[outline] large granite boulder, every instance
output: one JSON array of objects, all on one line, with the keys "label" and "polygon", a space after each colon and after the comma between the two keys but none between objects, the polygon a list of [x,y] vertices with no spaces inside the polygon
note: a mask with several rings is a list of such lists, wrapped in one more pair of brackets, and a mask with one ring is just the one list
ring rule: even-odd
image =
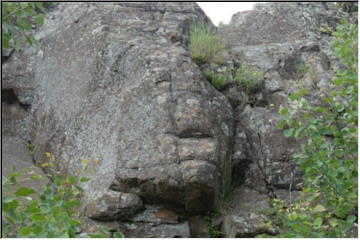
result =
[{"label": "large granite boulder", "polygon": [[[90,204],[87,212],[95,219],[116,219],[119,214],[114,212],[105,217],[107,212],[118,204],[119,198],[109,199],[109,191],[135,194],[148,203],[154,202],[175,206],[186,211],[202,212],[213,209],[221,193],[221,187],[230,177],[230,160],[233,129],[233,112],[229,101],[205,79],[185,48],[187,41],[187,32],[191,21],[208,22],[207,17],[195,3],[115,2],[117,3],[60,3],[35,36],[39,41],[36,51],[28,48],[19,54],[15,53],[3,64],[8,88],[18,85],[27,79],[36,90],[31,99],[31,140],[36,147],[35,159],[38,164],[46,160],[44,152],[53,152],[61,172],[68,168],[70,173],[87,175],[91,180],[84,184],[84,205]],[[78,172],[83,168],[81,159],[86,159],[92,172]],[[107,202],[107,209],[94,207],[94,201]]]}]

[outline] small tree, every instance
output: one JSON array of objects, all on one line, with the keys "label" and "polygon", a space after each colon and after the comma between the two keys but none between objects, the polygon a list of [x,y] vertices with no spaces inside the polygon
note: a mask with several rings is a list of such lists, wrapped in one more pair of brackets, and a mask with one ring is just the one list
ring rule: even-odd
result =
[{"label": "small tree", "polygon": [[296,203],[287,208],[278,200],[274,200],[274,205],[278,210],[278,215],[285,230],[281,237],[345,237],[349,229],[357,218],[356,214],[358,205],[357,198],[358,187],[357,180],[358,141],[357,137],[358,131],[357,127],[358,119],[358,76],[357,72],[358,52],[357,25],[343,22],[334,34],[334,40],[332,44],[334,52],[339,57],[339,68],[333,81],[334,89],[326,93],[320,106],[313,106],[306,100],[307,90],[303,89],[290,95],[290,109],[281,108],[280,113],[282,120],[277,126],[282,129],[287,128],[284,132],[285,136],[305,140],[301,153],[294,156],[294,160],[304,172],[302,197],[298,199]]}]

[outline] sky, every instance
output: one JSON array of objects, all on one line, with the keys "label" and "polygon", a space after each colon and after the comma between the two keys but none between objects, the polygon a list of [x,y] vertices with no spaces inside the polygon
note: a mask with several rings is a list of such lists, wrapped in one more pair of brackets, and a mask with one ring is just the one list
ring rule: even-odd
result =
[{"label": "sky", "polygon": [[251,10],[253,6],[256,2],[197,2],[197,3],[203,10],[212,21],[215,25],[218,25],[221,21],[226,24],[230,21],[233,14],[238,12],[240,11]]}]

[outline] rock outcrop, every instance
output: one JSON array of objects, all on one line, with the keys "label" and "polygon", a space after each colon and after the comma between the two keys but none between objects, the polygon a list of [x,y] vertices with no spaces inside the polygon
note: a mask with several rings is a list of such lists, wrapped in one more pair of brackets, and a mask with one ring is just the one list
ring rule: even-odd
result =
[{"label": "rock outcrop", "polygon": [[[201,220],[203,215],[221,205],[223,196],[231,181],[235,188],[234,197],[229,207],[214,224],[227,237],[253,237],[261,233],[276,234],[280,229],[267,225],[270,215],[257,210],[268,208],[270,198],[276,196],[291,202],[301,188],[301,173],[292,162],[292,154],[299,149],[300,143],[284,137],[281,131],[276,129],[279,105],[287,105],[288,96],[295,90],[304,87],[311,88],[311,101],[316,102],[322,91],[327,91],[333,72],[335,58],[331,53],[329,45],[331,33],[345,13],[341,13],[326,3],[275,3],[257,4],[254,10],[235,14],[230,23],[219,28],[228,48],[222,55],[224,64],[210,63],[198,66],[187,50],[189,25],[193,21],[210,24],[208,18],[195,3],[169,2],[165,3],[149,2],[58,3],[44,26],[34,34],[39,41],[36,48],[27,48],[22,51],[4,54],[2,92],[2,135],[19,136],[35,145],[34,159],[37,164],[45,162],[44,152],[51,152],[57,160],[58,171],[68,171],[72,174],[87,176],[91,181],[83,184],[84,191],[82,228],[84,233],[100,230],[105,225],[113,231],[121,230],[127,237],[180,237],[203,236],[208,226]],[[264,83],[257,92],[248,94],[232,82],[220,92],[204,78],[202,71],[205,67],[216,68],[226,67],[235,69],[243,65],[254,65],[264,72]],[[83,162],[87,162],[89,171],[81,171]]]},{"label": "rock outcrop", "polygon": [[[7,89],[14,89],[23,82],[29,83],[31,89],[36,89],[30,101],[32,118],[29,138],[36,147],[35,159],[38,164],[47,160],[43,152],[51,152],[57,159],[60,171],[68,171],[72,174],[84,174],[91,179],[84,186],[84,195],[85,214],[94,219],[107,221],[130,217],[138,211],[141,204],[121,200],[124,194],[133,194],[146,203],[162,203],[170,209],[186,212],[205,212],[214,208],[220,198],[222,185],[230,179],[231,144],[233,133],[233,111],[227,98],[215,89],[205,78],[186,50],[187,32],[191,21],[208,22],[207,17],[195,3],[116,3],[69,3],[59,4],[45,24],[35,35],[39,42],[36,53],[26,50],[9,58],[3,65]],[[94,174],[85,172],[79,173],[82,159],[88,159]],[[167,228],[160,227],[151,236],[173,237],[166,234],[171,225]],[[138,230],[130,228],[129,236],[140,234]],[[152,223],[142,229],[155,229]],[[175,225],[183,232],[183,225]]]},{"label": "rock outcrop", "polygon": [[[280,119],[278,112],[281,105],[288,106],[288,99],[291,93],[302,88],[309,89],[309,101],[316,104],[321,94],[331,88],[330,81],[336,68],[336,58],[331,52],[331,35],[342,18],[349,18],[348,14],[338,10],[333,3],[293,3],[272,3],[256,4],[253,10],[235,14],[229,24],[220,26],[220,30],[228,46],[228,51],[234,62],[234,66],[251,65],[258,67],[264,72],[264,81],[260,90],[238,100],[239,104],[235,107],[236,131],[232,159],[232,179],[236,187],[233,202],[233,206],[224,217],[223,228],[226,237],[253,237],[261,233],[274,234],[279,230],[270,225],[271,214],[258,213],[258,209],[267,209],[271,197],[278,197],[288,203],[292,202],[298,195],[298,190],[301,190],[301,180],[302,174],[292,161],[292,155],[298,151],[301,143],[289,138],[284,137],[282,132],[275,127]],[[248,207],[245,202],[252,202]]]}]

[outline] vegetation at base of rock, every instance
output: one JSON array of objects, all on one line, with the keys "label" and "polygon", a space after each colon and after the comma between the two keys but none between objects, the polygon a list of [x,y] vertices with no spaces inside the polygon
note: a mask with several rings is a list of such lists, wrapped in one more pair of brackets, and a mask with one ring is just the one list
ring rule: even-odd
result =
[{"label": "vegetation at base of rock", "polygon": [[214,73],[214,72],[209,70],[205,70],[203,73],[203,74],[208,81],[211,82],[212,85],[219,90],[221,90],[225,87],[228,82],[227,76],[226,76],[222,74]]},{"label": "vegetation at base of rock", "polygon": [[7,48],[19,50],[26,42],[31,45],[35,45],[36,41],[31,31],[35,26],[40,26],[44,24],[44,16],[47,11],[44,7],[45,4],[54,4],[49,2],[5,2],[1,4],[2,18],[2,48]]},{"label": "vegetation at base of rock", "polygon": [[218,217],[222,214],[221,213],[220,211],[212,211],[214,212],[210,212],[205,216],[204,217],[204,221],[208,231],[209,235],[213,238],[219,238],[223,236],[223,234],[220,230],[213,226],[213,218]]},{"label": "vegetation at base of rock", "polygon": [[[81,206],[80,198],[83,191],[79,184],[89,180],[85,177],[77,178],[79,177],[70,176],[66,174],[62,175],[58,173],[51,175],[51,181],[46,185],[41,193],[29,187],[21,186],[22,182],[28,179],[41,180],[41,176],[30,169],[20,173],[15,171],[8,177],[2,176],[2,237],[15,237],[26,238],[30,237],[41,238],[70,238],[79,237],[80,227],[79,213],[77,211]],[[94,233],[87,235],[90,237],[109,237],[109,232],[105,230],[99,233]],[[54,167],[53,155],[50,155],[50,161],[41,165],[48,167]],[[119,237],[124,236],[119,232],[113,235]]]},{"label": "vegetation at base of rock", "polygon": [[208,62],[213,59],[216,54],[224,50],[224,44],[221,38],[213,32],[209,25],[194,23],[190,25],[190,39],[189,48],[190,54],[192,58],[201,62]]},{"label": "vegetation at base of rock", "polygon": [[357,138],[358,106],[358,75],[357,71],[358,55],[357,25],[343,22],[334,34],[334,39],[332,45],[334,52],[339,58],[339,67],[333,80],[334,90],[324,93],[321,105],[315,106],[306,101],[307,89],[302,89],[290,96],[290,109],[281,108],[280,113],[282,120],[277,126],[282,129],[286,128],[283,133],[287,137],[292,137],[305,140],[301,153],[294,156],[294,160],[304,172],[303,181],[304,186],[301,197],[297,199],[295,203],[287,207],[279,200],[274,200],[273,204],[277,211],[277,215],[285,232],[279,237],[346,237],[349,230],[357,218],[357,195],[358,191],[357,180],[358,174],[357,170],[358,142]]},{"label": "vegetation at base of rock", "polygon": [[264,77],[264,73],[256,67],[248,65],[242,65],[241,67],[236,70],[235,77],[234,79],[236,84],[240,87],[246,92],[248,93],[252,93],[259,89],[259,88],[263,81]]}]

